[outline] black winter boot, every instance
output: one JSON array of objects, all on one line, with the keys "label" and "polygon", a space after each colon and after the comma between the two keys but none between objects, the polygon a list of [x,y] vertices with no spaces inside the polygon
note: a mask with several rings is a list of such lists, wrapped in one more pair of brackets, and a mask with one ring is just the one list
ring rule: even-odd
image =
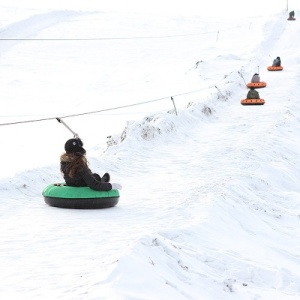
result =
[{"label": "black winter boot", "polygon": [[99,174],[95,173],[93,173],[93,176],[96,180],[101,182],[101,178]]},{"label": "black winter boot", "polygon": [[109,173],[105,173],[103,176],[101,181],[104,182],[110,182],[110,174]]}]

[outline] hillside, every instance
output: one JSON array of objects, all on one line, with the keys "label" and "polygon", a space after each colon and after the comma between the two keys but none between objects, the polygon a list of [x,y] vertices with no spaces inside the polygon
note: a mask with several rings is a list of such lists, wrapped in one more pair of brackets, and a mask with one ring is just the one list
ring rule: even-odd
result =
[{"label": "hillside", "polygon": [[[298,140],[300,119],[298,81],[299,26],[297,22],[287,22],[285,11],[267,20],[260,18],[233,20],[225,19],[159,17],[87,11],[51,11],[21,16],[16,22],[8,22],[0,33],[4,44],[0,52],[0,81],[2,88],[1,132],[2,166],[0,188],[2,197],[1,214],[1,298],[6,299],[150,299],[240,299],[300,299],[300,279],[299,186],[300,168]],[[47,184],[62,181],[58,162],[65,141],[73,135],[54,119],[65,116],[65,120],[84,140],[91,168],[99,173],[110,172],[113,181],[122,183],[120,202],[115,208],[102,210],[73,210],[52,208],[46,205],[41,194]],[[258,69],[262,80],[267,82],[267,87],[258,91],[267,102],[264,106],[241,106],[240,101],[248,93],[245,84]],[[276,56],[281,56],[284,71],[268,73],[267,68]],[[111,135],[115,145],[106,147],[107,135]],[[174,111],[171,96],[175,99],[178,115]],[[18,39],[7,41],[11,36]]]}]

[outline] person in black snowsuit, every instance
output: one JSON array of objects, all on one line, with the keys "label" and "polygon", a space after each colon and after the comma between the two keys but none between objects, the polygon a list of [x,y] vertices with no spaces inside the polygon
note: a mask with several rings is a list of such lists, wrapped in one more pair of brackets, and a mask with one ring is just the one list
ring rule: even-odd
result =
[{"label": "person in black snowsuit", "polygon": [[294,11],[290,11],[292,12],[289,12],[289,18],[292,19],[293,19],[295,15]]},{"label": "person in black snowsuit", "polygon": [[73,138],[68,140],[65,144],[65,152],[60,157],[60,169],[62,173],[65,180],[66,185],[70,186],[79,187],[87,186],[94,190],[103,191],[108,191],[112,189],[122,189],[121,185],[117,183],[110,183],[110,177],[109,173],[105,173],[101,179],[100,175],[91,171],[88,166],[88,162],[86,156],[86,151],[83,146],[81,139],[77,138]]},{"label": "person in black snowsuit", "polygon": [[250,87],[250,89],[247,94],[247,99],[260,99],[259,93],[253,88],[255,87]]},{"label": "person in black snowsuit", "polygon": [[281,66],[281,61],[280,57],[277,57],[277,58],[273,60],[273,63],[272,65],[273,67],[276,66],[274,67]]}]

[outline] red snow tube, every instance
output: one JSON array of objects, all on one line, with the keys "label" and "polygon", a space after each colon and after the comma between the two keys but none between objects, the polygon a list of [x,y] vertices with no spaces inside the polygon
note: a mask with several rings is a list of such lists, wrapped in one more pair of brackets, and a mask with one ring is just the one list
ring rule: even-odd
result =
[{"label": "red snow tube", "polygon": [[292,19],[292,21],[297,19],[292,17],[291,17],[290,16],[287,20],[291,21]]},{"label": "red snow tube", "polygon": [[261,88],[266,87],[267,83],[266,85],[266,82],[258,82],[252,83],[253,82],[247,84],[248,89],[249,88],[252,87],[257,88]]},{"label": "red snow tube", "polygon": [[263,105],[265,104],[265,100],[263,99],[243,99],[242,101],[241,99],[241,104],[244,105]]},{"label": "red snow tube", "polygon": [[283,69],[283,67],[281,66],[270,66],[266,68],[270,71],[282,71]]}]

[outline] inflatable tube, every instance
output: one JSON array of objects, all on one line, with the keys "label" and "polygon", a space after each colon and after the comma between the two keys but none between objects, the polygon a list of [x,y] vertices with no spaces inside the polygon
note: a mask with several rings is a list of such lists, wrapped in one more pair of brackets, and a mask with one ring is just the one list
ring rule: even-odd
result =
[{"label": "inflatable tube", "polygon": [[282,71],[283,69],[283,67],[281,66],[270,66],[266,68],[270,71]]},{"label": "inflatable tube", "polygon": [[263,99],[243,99],[242,101],[241,99],[241,104],[244,105],[263,105],[265,104],[265,100]]},{"label": "inflatable tube", "polygon": [[289,17],[287,20],[292,21],[296,20],[296,18]]},{"label": "inflatable tube", "polygon": [[50,206],[64,208],[85,209],[106,208],[115,206],[119,201],[119,190],[99,191],[93,190],[88,187],[73,187],[67,185],[58,183],[60,184],[50,184],[43,190],[42,194],[46,203]]},{"label": "inflatable tube", "polygon": [[261,88],[266,87],[267,83],[266,85],[266,82],[258,82],[252,83],[253,82],[247,84],[248,89],[249,88],[252,87],[257,88]]}]

